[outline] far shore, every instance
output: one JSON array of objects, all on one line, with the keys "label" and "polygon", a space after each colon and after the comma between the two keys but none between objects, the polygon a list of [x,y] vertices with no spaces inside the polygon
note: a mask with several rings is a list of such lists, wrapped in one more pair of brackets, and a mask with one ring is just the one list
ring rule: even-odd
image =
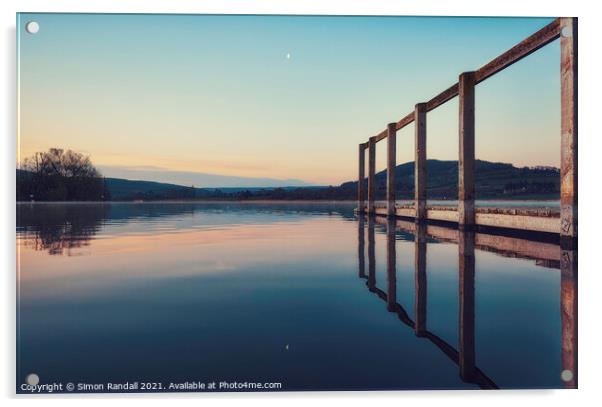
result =
[{"label": "far shore", "polygon": [[[313,204],[336,203],[353,204],[357,203],[357,200],[210,200],[196,199],[194,200],[126,200],[104,201],[17,201],[17,204],[180,204],[184,203],[189,204],[193,203],[212,204],[253,204],[257,203],[266,204],[274,204],[293,203],[298,204],[302,203]],[[552,199],[548,198],[538,199],[534,198],[500,199],[477,199],[475,203],[483,202],[518,203],[522,202],[545,203],[559,203],[560,198]],[[458,200],[430,199],[426,202],[437,203],[456,203]],[[411,205],[415,201],[407,199],[401,199],[396,201]],[[385,204],[386,200],[378,200],[374,203]]]}]

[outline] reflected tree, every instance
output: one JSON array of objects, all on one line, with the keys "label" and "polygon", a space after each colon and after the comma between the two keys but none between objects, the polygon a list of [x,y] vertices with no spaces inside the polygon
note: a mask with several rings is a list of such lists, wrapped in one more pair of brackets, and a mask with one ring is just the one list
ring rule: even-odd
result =
[{"label": "reflected tree", "polygon": [[37,205],[22,204],[17,206],[17,229],[19,238],[25,246],[41,251],[47,251],[52,255],[71,255],[71,250],[89,245],[94,236],[100,229],[103,222],[107,217],[109,208],[104,205],[55,205],[51,204]]}]

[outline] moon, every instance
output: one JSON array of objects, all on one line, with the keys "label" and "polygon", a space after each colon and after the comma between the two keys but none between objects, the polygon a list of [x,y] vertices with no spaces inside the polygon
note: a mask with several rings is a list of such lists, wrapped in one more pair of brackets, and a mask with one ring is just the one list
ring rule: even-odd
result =
[{"label": "moon", "polygon": [[291,59],[291,54],[289,53],[286,54],[286,59],[289,60]]}]

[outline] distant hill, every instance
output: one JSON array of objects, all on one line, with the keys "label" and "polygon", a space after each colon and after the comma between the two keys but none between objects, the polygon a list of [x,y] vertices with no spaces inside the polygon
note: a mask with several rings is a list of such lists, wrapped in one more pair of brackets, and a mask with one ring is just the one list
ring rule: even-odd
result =
[{"label": "distant hill", "polygon": [[129,180],[117,178],[106,178],[105,181],[113,200],[151,199],[161,197],[166,198],[170,196],[174,198],[179,197],[185,198],[186,194],[192,196],[191,188],[173,184],[149,181]]},{"label": "distant hill", "polygon": [[[352,200],[357,198],[357,181],[350,181],[337,186],[321,187],[247,188],[194,188],[162,183],[107,178],[107,184],[114,200],[126,199],[171,199],[176,198],[252,200],[264,199],[287,200]],[[559,194],[559,169],[551,167],[520,168],[506,163],[498,163],[476,160],[476,190],[478,199],[544,199],[557,198]],[[457,190],[458,166],[457,161],[427,160],[427,194],[430,199],[457,199]],[[396,167],[396,191],[399,199],[412,199],[414,192],[414,162],[407,162]],[[386,191],[386,170],[376,173],[376,199],[384,199]]]},{"label": "distant hill", "polygon": [[108,189],[113,200],[151,200],[174,199],[231,199],[235,196],[245,193],[252,193],[262,191],[272,191],[276,189],[280,189],[286,191],[299,188],[307,188],[294,186],[284,187],[236,187],[214,188],[196,188],[173,184],[150,181],[131,180],[116,178],[106,178],[105,181]]},{"label": "distant hill", "polygon": [[[297,186],[264,188],[256,187],[198,188],[167,183],[110,178],[104,178],[111,200],[163,200],[178,199],[191,200],[195,199],[226,200],[352,200],[357,198],[357,181],[350,181],[337,186],[320,187],[316,186],[301,187]],[[559,169],[551,167],[519,168],[509,164],[476,160],[476,194],[478,199],[552,199],[559,197]],[[457,189],[458,167],[457,161],[427,160],[427,195],[429,199],[457,199]],[[396,190],[398,199],[412,199],[414,191],[414,162],[409,162],[396,166]],[[384,199],[386,192],[386,169],[375,174],[376,186],[376,199]],[[25,171],[17,170],[17,189],[19,190],[19,180],[27,178]]]},{"label": "distant hill", "polygon": [[[560,178],[558,169],[551,167],[516,167],[511,164],[490,162],[476,159],[475,174],[475,187],[477,197],[481,199],[506,198],[543,198],[558,197]],[[431,160],[427,160],[427,196],[431,199],[457,199],[458,179],[458,161]],[[408,162],[397,166],[395,171],[397,195],[401,198],[412,198],[414,193],[414,162]],[[376,199],[384,199],[386,192],[386,169],[375,174],[376,188]],[[357,191],[357,181],[351,181],[341,184],[340,189]]]},{"label": "distant hill", "polygon": [[253,177],[232,176],[198,172],[168,170],[157,167],[106,166],[101,165],[97,168],[105,177],[109,178],[133,180],[145,180],[175,185],[186,186],[194,185],[199,187],[211,189],[216,188],[253,188],[260,187],[267,188],[288,187],[292,186],[299,187],[310,186],[312,185],[298,179],[284,179]]}]

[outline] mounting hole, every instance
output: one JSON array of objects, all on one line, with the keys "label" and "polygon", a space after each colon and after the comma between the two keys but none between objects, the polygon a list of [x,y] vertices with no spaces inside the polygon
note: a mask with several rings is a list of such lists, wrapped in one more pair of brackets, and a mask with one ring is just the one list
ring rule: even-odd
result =
[{"label": "mounting hole", "polygon": [[25,27],[27,32],[31,34],[37,34],[40,28],[39,24],[35,21],[31,21],[27,23]]},{"label": "mounting hole", "polygon": [[572,31],[570,27],[563,27],[561,30],[561,36],[567,38],[568,38],[572,37]]},{"label": "mounting hole", "polygon": [[39,382],[39,377],[37,374],[33,373],[30,374],[26,376],[26,383],[33,386],[37,385]]},{"label": "mounting hole", "polygon": [[564,382],[568,382],[572,380],[573,378],[573,372],[570,370],[563,370],[561,373],[561,378]]}]

